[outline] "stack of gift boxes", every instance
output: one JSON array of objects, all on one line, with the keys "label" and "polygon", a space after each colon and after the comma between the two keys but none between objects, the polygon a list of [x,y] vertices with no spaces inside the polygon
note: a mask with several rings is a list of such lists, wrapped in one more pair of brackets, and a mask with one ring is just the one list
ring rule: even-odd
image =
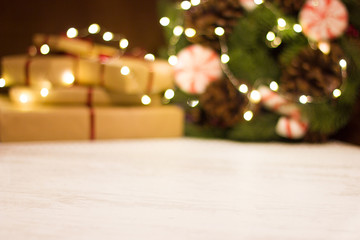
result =
[{"label": "stack of gift boxes", "polygon": [[0,141],[26,141],[106,139],[133,138],[176,137],[183,135],[184,112],[176,106],[166,104],[167,98],[171,98],[173,85],[173,69],[166,61],[122,55],[120,49],[94,43],[80,39],[71,39],[65,36],[36,34],[33,39],[34,45],[26,55],[6,56],[1,60],[2,75],[0,86],[8,88],[6,96],[0,96]]}]

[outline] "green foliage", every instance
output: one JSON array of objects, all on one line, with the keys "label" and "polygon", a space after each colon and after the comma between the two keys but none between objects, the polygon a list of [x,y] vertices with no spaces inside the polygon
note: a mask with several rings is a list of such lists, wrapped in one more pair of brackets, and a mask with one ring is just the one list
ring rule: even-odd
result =
[{"label": "green foliage", "polygon": [[[271,4],[258,6],[254,11],[248,12],[238,20],[237,24],[227,41],[229,55],[231,60],[228,65],[233,74],[239,79],[256,86],[261,83],[280,79],[282,69],[288,65],[309,42],[303,34],[294,32],[292,27],[297,21],[297,16],[288,16]],[[360,82],[360,47],[345,36],[335,41],[340,43],[345,53],[348,64],[348,74],[346,83],[342,87],[342,96],[338,99],[331,99],[320,102],[306,104],[300,106],[304,118],[308,119],[311,131],[329,135],[334,133],[346,125],[351,115],[353,107],[359,92]],[[231,129],[221,129],[203,125],[197,125],[189,123],[186,126],[186,134],[191,136],[224,138],[242,141],[261,141],[284,140],[275,133],[275,127],[279,118],[278,114],[261,111],[255,115],[253,120],[249,122],[242,121]],[[360,29],[360,0],[343,0],[349,11],[350,22],[355,28]],[[172,2],[161,0],[161,15],[170,17],[173,22],[177,19],[182,19],[181,13]],[[190,43],[183,36],[175,42],[171,42],[172,28],[164,28],[169,44],[174,44],[176,53]],[[196,98],[178,90],[173,102],[181,104],[184,108],[188,108],[186,101]],[[280,47],[272,48],[266,39],[266,35],[270,30],[282,39]],[[287,23],[287,29],[280,31],[276,27],[278,18],[284,18]]]}]

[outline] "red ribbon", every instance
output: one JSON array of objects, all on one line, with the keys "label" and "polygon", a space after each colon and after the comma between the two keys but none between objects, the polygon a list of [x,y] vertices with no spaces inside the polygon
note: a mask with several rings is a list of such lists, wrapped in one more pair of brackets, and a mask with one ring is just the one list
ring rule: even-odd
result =
[{"label": "red ribbon", "polygon": [[87,94],[87,98],[86,103],[89,109],[90,129],[90,140],[95,140],[95,111],[93,107],[93,88],[89,86]]}]

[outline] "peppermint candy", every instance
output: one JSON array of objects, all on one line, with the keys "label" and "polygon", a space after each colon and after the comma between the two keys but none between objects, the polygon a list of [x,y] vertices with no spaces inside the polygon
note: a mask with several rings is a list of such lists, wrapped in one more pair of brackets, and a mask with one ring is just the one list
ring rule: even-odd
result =
[{"label": "peppermint candy", "polygon": [[308,0],[304,5],[300,12],[299,17],[299,21],[303,29],[303,33],[310,39],[318,42],[323,41],[329,40],[338,37],[344,33],[348,25],[348,12],[345,6],[341,1],[337,0]]},{"label": "peppermint candy", "polygon": [[219,79],[222,75],[221,63],[219,55],[213,50],[209,48],[196,44],[185,48],[179,52],[177,57],[178,61],[174,68],[175,70],[175,82],[179,88],[185,92],[192,94],[200,94],[204,92],[209,84],[214,81]]}]

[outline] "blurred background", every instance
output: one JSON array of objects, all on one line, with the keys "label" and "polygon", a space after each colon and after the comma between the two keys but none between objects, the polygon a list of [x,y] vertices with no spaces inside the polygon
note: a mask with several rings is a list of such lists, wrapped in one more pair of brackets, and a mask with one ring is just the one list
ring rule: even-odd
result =
[{"label": "blurred background", "polygon": [[33,0],[31,1],[0,1],[0,7],[1,11],[0,18],[1,39],[0,50],[0,57],[11,54],[21,54],[25,52],[31,43],[31,39],[34,33],[41,33],[56,34],[65,33],[69,27],[74,27],[78,29],[86,28],[93,23],[98,23],[102,28],[112,32],[124,34],[130,42],[129,48],[139,47],[151,52],[153,52],[164,45],[164,41],[158,19],[157,12],[157,0],[137,0],[133,1],[119,0],[107,0],[103,1],[93,0],[82,1],[68,0],[54,0],[50,1],[42,0]]}]

